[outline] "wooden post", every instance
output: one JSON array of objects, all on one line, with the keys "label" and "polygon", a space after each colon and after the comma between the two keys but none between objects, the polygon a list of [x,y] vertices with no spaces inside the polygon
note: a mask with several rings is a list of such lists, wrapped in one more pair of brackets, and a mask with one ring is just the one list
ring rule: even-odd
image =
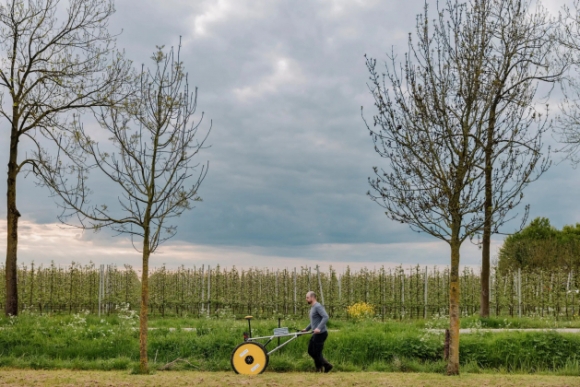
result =
[{"label": "wooden post", "polygon": [[205,298],[205,285],[204,287],[205,280],[204,282],[205,277],[204,273],[205,265],[202,265],[201,274],[201,296],[200,300],[201,306],[201,311],[203,314],[205,307],[205,302],[204,304]]},{"label": "wooden post", "polygon": [[[489,282],[489,299],[490,305],[492,302],[494,293],[493,295],[494,288],[493,290],[493,279],[495,274],[491,272],[490,271]],[[491,305],[490,306],[490,317],[491,315]]]},{"label": "wooden post", "polygon": [[110,302],[111,304],[110,297],[112,292],[111,291],[111,265],[106,265],[105,269],[104,284],[104,304],[107,315],[109,315],[111,307]]},{"label": "wooden post", "polygon": [[572,272],[571,270],[568,274],[568,281],[566,281],[566,317],[568,317],[568,294],[570,294],[570,282],[572,278]]},{"label": "wooden post", "polygon": [[[575,298],[574,296],[576,292],[575,293],[575,289],[572,289],[568,291],[571,291],[572,293],[572,316],[574,316],[575,308]],[[570,272],[570,279],[568,279],[568,288],[570,288],[570,284],[572,283],[573,285],[574,281],[574,274],[573,276],[574,271],[572,269]]]},{"label": "wooden post", "polygon": [[297,313],[297,277],[296,266],[294,269],[294,279],[293,277],[294,283],[294,295],[293,299],[294,307],[294,315],[298,314]]},{"label": "wooden post", "polygon": [[518,315],[520,319],[522,316],[522,295],[521,290],[522,285],[521,280],[521,268],[518,268],[518,290],[517,288],[518,294]]},{"label": "wooden post", "polygon": [[381,319],[384,323],[385,315],[385,296],[386,298],[385,291],[386,291],[385,286],[385,281],[386,283],[384,264],[381,268],[380,275],[380,280],[381,278],[380,285],[380,290],[381,310]]},{"label": "wooden post", "polygon": [[541,309],[541,317],[544,317],[544,303],[543,284],[543,271],[541,271],[540,274],[540,291]]},{"label": "wooden post", "polygon": [[34,262],[32,262],[31,265],[31,279],[30,290],[30,294],[29,307],[32,308],[33,304],[33,300],[34,282]]},{"label": "wooden post", "polygon": [[404,318],[405,316],[405,306],[404,308],[405,300],[405,274],[404,269],[401,269],[401,318]]},{"label": "wooden post", "polygon": [[207,270],[208,276],[208,280],[207,299],[207,314],[209,317],[210,313],[210,309],[211,283],[211,269],[209,264],[208,267],[208,272]]},{"label": "wooden post", "polygon": [[275,313],[278,313],[278,303],[279,299],[278,280],[278,268],[275,273],[275,298],[274,307]]},{"label": "wooden post", "polygon": [[339,304],[341,303],[342,299],[342,287],[341,283],[342,275],[339,275],[337,279],[338,289],[338,298]]},{"label": "wooden post", "polygon": [[369,296],[368,281],[368,272],[365,268],[365,302],[369,302]]},{"label": "wooden post", "polygon": [[323,291],[321,279],[318,265],[316,265],[316,269],[317,273],[319,288],[321,304],[324,305],[325,305]]},{"label": "wooden post", "polygon": [[396,317],[397,308],[396,307],[396,270],[392,272],[390,268],[389,271],[389,276],[391,283],[392,304],[392,317]]},{"label": "wooden post", "polygon": [[424,319],[427,319],[427,314],[428,294],[428,269],[426,265],[425,269],[424,280]]},{"label": "wooden post", "polygon": [[101,264],[99,270],[99,281],[98,300],[98,315],[100,318],[101,314],[102,294],[103,288],[103,274],[104,266],[105,265]]}]

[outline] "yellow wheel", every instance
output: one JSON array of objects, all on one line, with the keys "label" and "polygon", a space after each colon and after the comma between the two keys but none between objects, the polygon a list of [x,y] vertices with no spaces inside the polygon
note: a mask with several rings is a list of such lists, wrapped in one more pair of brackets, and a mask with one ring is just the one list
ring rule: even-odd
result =
[{"label": "yellow wheel", "polygon": [[261,374],[266,368],[268,364],[269,358],[265,349],[261,344],[253,342],[244,342],[236,347],[233,352],[231,358],[231,364],[233,369],[237,374],[252,375]]}]

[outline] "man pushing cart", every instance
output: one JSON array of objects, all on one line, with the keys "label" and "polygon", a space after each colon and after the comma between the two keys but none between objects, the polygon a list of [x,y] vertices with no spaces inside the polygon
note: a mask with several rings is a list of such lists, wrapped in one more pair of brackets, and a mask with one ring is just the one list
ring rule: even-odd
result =
[{"label": "man pushing cart", "polygon": [[[306,294],[306,300],[311,306],[310,315],[310,323],[307,328],[299,332],[290,333],[287,328],[280,328],[274,329],[274,334],[270,336],[256,337],[252,337],[251,322],[252,316],[246,316],[249,331],[244,333],[244,342],[238,345],[234,350],[231,356],[231,364],[234,371],[239,374],[252,375],[256,375],[262,373],[267,367],[269,360],[269,355],[302,335],[312,334],[308,348],[308,353],[314,360],[317,372],[329,372],[333,367],[322,355],[324,343],[328,335],[326,324],[328,320],[328,315],[323,306],[316,301],[316,294],[311,291]],[[266,347],[277,337],[279,345],[273,349],[268,351]],[[280,344],[280,338],[289,337],[289,339]],[[258,340],[267,340],[265,344],[258,343]]]}]

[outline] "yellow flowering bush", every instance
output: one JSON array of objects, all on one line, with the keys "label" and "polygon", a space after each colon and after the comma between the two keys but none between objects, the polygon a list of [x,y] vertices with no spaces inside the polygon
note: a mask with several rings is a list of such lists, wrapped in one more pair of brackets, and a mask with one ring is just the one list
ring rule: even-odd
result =
[{"label": "yellow flowering bush", "polygon": [[347,309],[347,313],[350,318],[359,319],[364,319],[371,318],[375,316],[375,310],[374,306],[368,303],[364,302],[360,302],[350,305]]}]

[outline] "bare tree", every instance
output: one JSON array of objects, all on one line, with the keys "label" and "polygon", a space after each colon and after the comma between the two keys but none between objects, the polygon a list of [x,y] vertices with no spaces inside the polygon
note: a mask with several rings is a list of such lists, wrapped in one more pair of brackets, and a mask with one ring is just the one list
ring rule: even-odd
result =
[{"label": "bare tree", "polygon": [[0,116],[8,121],[10,129],[7,180],[7,239],[6,262],[6,291],[5,314],[18,315],[17,270],[18,223],[21,215],[17,207],[17,176],[37,164],[34,158],[19,159],[19,151],[27,141],[36,152],[41,149],[38,132],[57,130],[66,120],[66,113],[92,107],[108,105],[123,98],[125,81],[130,76],[130,66],[114,48],[114,37],[107,32],[108,20],[115,10],[110,0],[69,0],[65,6],[61,6],[58,0],[9,0],[0,6],[0,48],[3,52],[0,59]]},{"label": "bare tree", "polygon": [[[121,234],[129,234],[134,245],[141,244],[142,266],[140,320],[140,373],[148,373],[147,348],[148,286],[149,258],[159,245],[176,234],[176,226],[168,223],[173,218],[192,208],[192,202],[199,201],[198,190],[207,172],[207,165],[193,165],[192,160],[203,148],[210,130],[198,140],[198,130],[203,118],[203,112],[198,123],[193,120],[197,105],[197,90],[190,91],[186,74],[179,59],[179,51],[164,52],[162,47],[158,47],[152,58],[155,64],[154,68],[143,73],[139,83],[138,92],[122,106],[113,106],[101,109],[96,115],[100,125],[109,132],[113,154],[91,139],[90,135],[78,121],[74,121],[68,137],[60,141],[60,154],[55,158],[45,153],[37,156],[43,162],[39,171],[49,183],[51,190],[62,199],[64,205],[61,220],[83,228],[97,230],[103,227],[109,227]],[[122,193],[118,200],[118,210],[113,209],[114,203],[94,205],[88,201],[90,191],[86,184],[87,172],[95,168],[113,182]],[[69,181],[70,173],[77,173],[78,179]]]},{"label": "bare tree", "polygon": [[425,232],[448,243],[451,250],[450,291],[450,347],[447,374],[454,375],[459,373],[459,342],[460,292],[459,279],[460,247],[465,240],[473,236],[483,228],[483,197],[485,152],[479,141],[485,134],[487,105],[480,98],[486,82],[485,67],[486,41],[489,35],[482,19],[487,16],[462,4],[448,2],[433,24],[429,23],[426,5],[424,14],[417,17],[416,43],[409,37],[408,51],[400,67],[395,57],[391,56],[386,66],[386,74],[381,77],[376,68],[376,60],[366,59],[371,78],[370,88],[378,110],[372,126],[368,126],[377,153],[389,161],[389,171],[374,167],[375,177],[369,180],[374,193],[368,192],[372,199],[386,209],[386,215],[393,220],[410,225],[413,230]]},{"label": "bare tree", "polygon": [[560,19],[563,29],[560,38],[560,43],[569,51],[574,70],[576,74],[570,74],[563,83],[564,99],[560,106],[561,113],[558,118],[558,127],[556,132],[559,142],[564,145],[559,151],[565,154],[566,158],[568,158],[575,167],[580,163],[580,81],[577,74],[580,70],[580,1],[574,0],[571,8],[569,7],[564,7],[560,15]]},{"label": "bare tree", "polygon": [[[487,45],[485,53],[485,70],[488,78],[480,97],[488,106],[486,130],[482,142],[485,149],[485,190],[484,225],[482,235],[481,302],[480,316],[489,317],[490,248],[491,234],[500,232],[501,226],[518,215],[508,215],[522,200],[525,187],[540,177],[550,166],[549,157],[542,153],[542,135],[552,126],[547,114],[548,104],[545,115],[538,111],[537,89],[541,83],[555,83],[561,79],[568,64],[566,55],[561,56],[557,39],[558,25],[538,3],[533,1],[485,0],[472,3],[473,12],[482,12],[486,16],[480,20],[487,25],[486,29],[490,35],[485,41]],[[521,226],[526,222],[529,207],[526,207]]]},{"label": "bare tree", "polygon": [[[393,172],[375,171],[377,177],[371,181],[371,187],[380,194],[370,196],[385,207],[390,218],[412,225],[413,229],[426,232],[450,243],[452,252],[452,287],[459,264],[459,247],[464,240],[483,233],[481,316],[489,316],[490,241],[492,233],[497,233],[504,224],[518,216],[509,214],[522,202],[524,189],[548,169],[550,159],[542,154],[542,137],[551,124],[546,115],[539,112],[536,94],[539,82],[557,82],[565,71],[567,64],[566,58],[558,56],[558,44],[554,38],[557,25],[540,6],[531,12],[530,2],[503,0],[475,0],[462,4],[448,0],[431,27],[426,16],[418,17],[416,45],[411,41],[399,75],[394,57],[387,66],[387,84],[378,82],[374,62],[368,63],[379,114],[374,120],[379,131],[371,131],[377,152],[382,156],[390,159]],[[448,370],[450,374],[458,372],[458,337],[454,331],[459,325],[454,319],[454,302],[459,303],[459,293],[451,295],[451,349]],[[441,191],[458,170],[458,162],[446,153],[462,151],[466,179],[456,183],[454,191],[447,191],[447,196],[443,201]],[[438,134],[439,127],[456,130],[462,126],[466,138],[463,148],[453,143],[459,138],[449,134]],[[416,162],[412,165],[409,153],[418,155],[422,143],[421,156],[425,163],[433,163],[437,168]],[[452,232],[457,223],[468,224],[456,235]],[[528,210],[526,206],[522,224],[526,221]],[[394,146],[401,152],[397,160]],[[442,232],[440,227],[447,228],[448,234]]]}]

